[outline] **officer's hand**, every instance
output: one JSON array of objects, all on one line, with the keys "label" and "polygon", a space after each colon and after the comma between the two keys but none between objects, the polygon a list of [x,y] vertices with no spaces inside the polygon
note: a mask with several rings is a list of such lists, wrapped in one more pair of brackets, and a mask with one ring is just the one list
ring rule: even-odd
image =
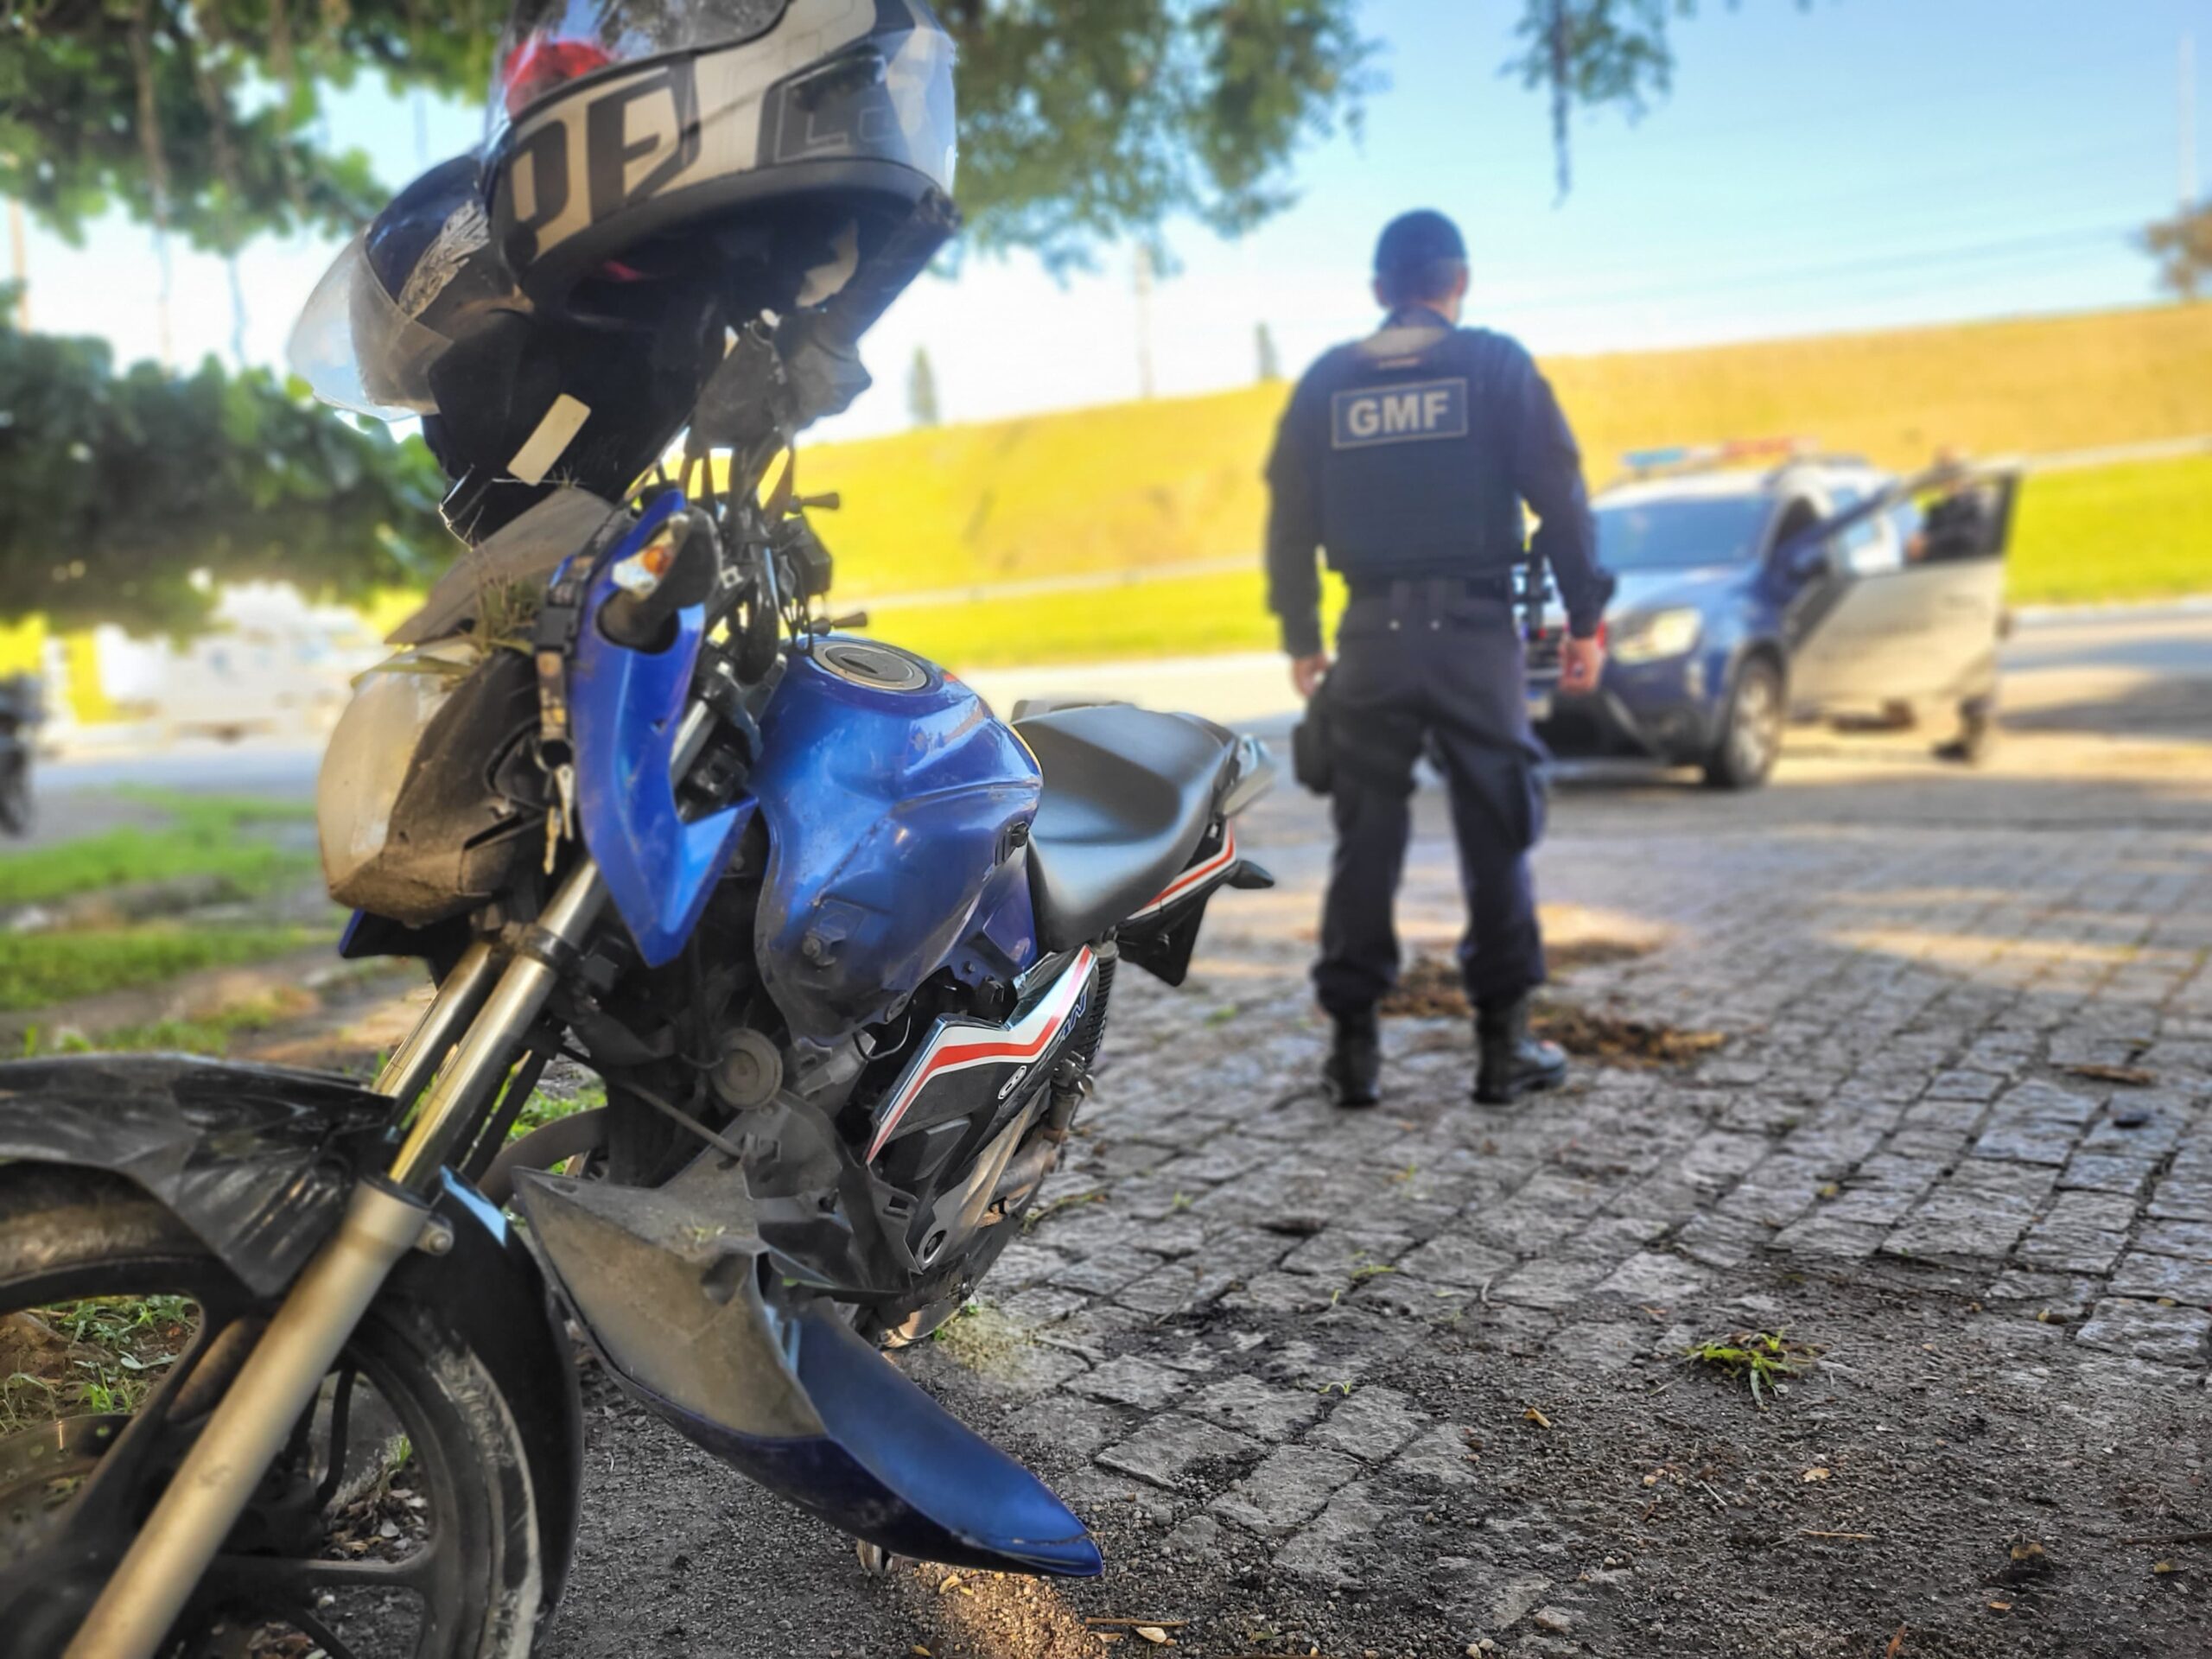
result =
[{"label": "officer's hand", "polygon": [[1332,665],[1329,655],[1324,651],[1304,657],[1294,658],[1291,664],[1291,677],[1294,689],[1301,700],[1311,700]]},{"label": "officer's hand", "polygon": [[1561,641],[1560,690],[1575,694],[1595,690],[1605,663],[1605,648],[1599,639],[1578,639],[1571,636]]}]

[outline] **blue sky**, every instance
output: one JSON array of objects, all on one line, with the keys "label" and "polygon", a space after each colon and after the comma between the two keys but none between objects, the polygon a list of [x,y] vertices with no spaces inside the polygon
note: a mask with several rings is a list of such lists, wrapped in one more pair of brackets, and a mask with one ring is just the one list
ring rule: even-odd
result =
[{"label": "blue sky", "polygon": [[[1252,378],[1255,324],[1267,321],[1292,372],[1329,343],[1371,326],[1363,273],[1375,231],[1402,207],[1436,206],[1462,221],[1474,256],[1473,319],[1516,333],[1541,355],[1625,349],[2151,302],[2152,270],[2129,236],[2177,200],[2179,41],[2194,30],[2200,88],[2212,80],[2212,6],[2197,0],[1744,0],[1678,26],[1675,88],[1637,124],[1610,111],[1577,117],[1573,194],[1555,203],[1546,101],[1498,74],[1520,0],[1368,0],[1363,18],[1388,84],[1370,100],[1363,137],[1338,135],[1300,157],[1298,205],[1249,237],[1228,244],[1191,225],[1170,229],[1180,269],[1156,286],[1151,323],[1156,385],[1165,394],[1213,390]],[[918,345],[929,349],[948,418],[976,419],[1130,397],[1138,390],[1138,328],[1128,249],[1103,250],[1096,273],[1057,283],[1028,258],[968,261],[956,279],[925,281],[880,326],[867,351],[880,385],[836,429],[847,436],[906,424],[905,368]],[[143,229],[109,224],[79,252],[35,233],[29,261],[35,327],[108,334],[126,357],[155,352],[156,271]],[[428,107],[364,86],[334,111],[334,137],[367,148],[394,185],[430,160],[464,148],[478,129],[474,110]],[[275,361],[289,321],[333,249],[304,241],[257,245],[245,258],[250,357]],[[221,265],[177,251],[172,315],[179,357],[229,353],[231,300]]]}]

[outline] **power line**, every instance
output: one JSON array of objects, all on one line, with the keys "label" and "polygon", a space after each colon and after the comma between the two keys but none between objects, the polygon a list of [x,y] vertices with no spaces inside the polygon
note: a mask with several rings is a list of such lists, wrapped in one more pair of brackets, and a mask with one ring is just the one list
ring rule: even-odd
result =
[{"label": "power line", "polygon": [[2135,227],[2105,226],[1952,247],[1898,251],[1866,258],[1688,279],[1670,283],[1573,294],[1552,291],[1523,302],[1504,296],[1484,296],[1485,304],[1545,310],[1605,303],[1622,303],[1682,295],[1739,291],[1798,282],[1964,263],[2038,251],[2117,244]]}]

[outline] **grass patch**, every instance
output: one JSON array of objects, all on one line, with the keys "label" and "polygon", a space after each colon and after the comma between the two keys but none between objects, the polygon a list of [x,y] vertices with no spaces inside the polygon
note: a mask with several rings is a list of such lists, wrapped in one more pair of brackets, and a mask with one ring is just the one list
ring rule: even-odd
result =
[{"label": "grass patch", "polygon": [[187,1298],[159,1294],[145,1297],[103,1297],[62,1303],[0,1319],[0,1435],[71,1414],[134,1412],[168,1364],[191,1339],[197,1306]]},{"label": "grass patch", "polygon": [[518,1114],[508,1136],[510,1141],[545,1125],[607,1104],[604,1084],[595,1082],[586,1083],[569,1094],[536,1090]]},{"label": "grass patch", "polygon": [[320,1004],[315,994],[297,988],[248,1001],[202,1017],[170,1019],[105,1031],[96,1042],[75,1032],[62,1033],[57,1041],[46,1045],[35,1027],[26,1034],[25,1053],[131,1052],[184,1053],[217,1057],[226,1056],[234,1039],[260,1032],[281,1021],[310,1012]]},{"label": "grass patch", "polygon": [[2150,599],[2197,593],[2212,587],[2212,455],[2048,474],[2025,480],[2019,500],[2008,574],[2008,594],[2016,603],[2059,603]]},{"label": "grass patch", "polygon": [[[1980,454],[2050,452],[2212,430],[2212,309],[2162,305],[2108,312],[1581,357],[1546,357],[1542,365],[1577,432],[1593,487],[1612,476],[1625,449],[1796,432],[1895,468],[1924,464],[1940,444]],[[1253,555],[1255,568],[1267,512],[1262,469],[1292,386],[1281,380],[1202,397],[1156,398],[984,423],[949,425],[807,450],[807,487],[840,490],[847,505],[821,525],[836,556],[839,593],[847,597],[1099,570],[1120,571]],[[1103,613],[1135,601],[1097,593],[1074,600]]]},{"label": "grass patch", "polygon": [[258,895],[313,873],[318,861],[311,849],[283,846],[256,830],[275,824],[312,821],[313,807],[302,804],[202,797],[133,789],[121,794],[164,814],[168,821],[159,828],[130,826],[0,857],[0,908],[47,902],[127,884],[141,885],[190,876],[218,876],[240,898]]},{"label": "grass patch", "polygon": [[36,1009],[54,1003],[158,982],[200,969],[265,960],[334,938],[331,930],[296,926],[186,926],[165,923],[108,931],[29,936],[0,933],[0,1013]]},{"label": "grass patch", "polygon": [[[1251,572],[1140,582],[1109,588],[885,609],[871,607],[868,632],[957,670],[1041,663],[1203,655],[1276,649],[1281,642],[1277,623],[1265,606],[1264,584],[1255,560]],[[1332,577],[1328,584],[1330,626],[1341,607],[1341,585]]]},{"label": "grass patch", "polygon": [[1763,1392],[1774,1393],[1786,1390],[1786,1379],[1803,1374],[1813,1367],[1821,1350],[1815,1345],[1786,1338],[1781,1332],[1735,1332],[1725,1338],[1700,1343],[1686,1351],[1685,1357],[1691,1363],[1746,1382],[1755,1404],[1764,1409]]}]

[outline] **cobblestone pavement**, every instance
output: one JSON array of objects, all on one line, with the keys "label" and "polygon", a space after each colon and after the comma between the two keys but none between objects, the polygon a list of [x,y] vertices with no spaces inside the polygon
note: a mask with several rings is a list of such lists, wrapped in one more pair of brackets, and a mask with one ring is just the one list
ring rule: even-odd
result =
[{"label": "cobblestone pavement", "polygon": [[[1055,1587],[917,1570],[864,1614],[836,1614],[761,1648],[661,1623],[658,1651],[954,1655],[1099,1655],[1137,1620],[1200,1654],[2198,1655],[2212,1650],[2212,747],[2128,727],[2119,702],[2107,724],[2072,705],[2018,710],[2012,741],[1986,771],[1943,769],[1904,740],[1805,740],[1763,795],[1730,798],[1634,774],[1572,780],[1560,789],[1539,880],[1565,969],[1549,994],[1560,1008],[1726,1037],[1684,1066],[1582,1063],[1566,1093],[1504,1113],[1471,1105],[1468,1033],[1448,1018],[1392,1021],[1381,1110],[1336,1113],[1311,1087],[1325,1041],[1302,979],[1326,847],[1314,804],[1287,789],[1255,812],[1245,841],[1283,886],[1217,903],[1187,987],[1122,975],[1100,1090],[1034,1230],[1005,1255],[976,1312],[906,1358],[910,1372],[1037,1464],[1094,1523],[1110,1561],[1099,1584]],[[1424,793],[1402,915],[1414,949],[1447,957],[1459,912],[1440,800]],[[1694,1342],[1772,1331],[1818,1352],[1762,1409],[1744,1386],[1682,1359]],[[647,1626],[571,1609],[556,1651],[616,1652]],[[694,1462],[611,1412],[594,1442],[612,1469],[635,1439],[690,1471]],[[588,1587],[618,1558],[598,1522],[578,1574]],[[805,1561],[835,1545],[786,1530]]]}]

